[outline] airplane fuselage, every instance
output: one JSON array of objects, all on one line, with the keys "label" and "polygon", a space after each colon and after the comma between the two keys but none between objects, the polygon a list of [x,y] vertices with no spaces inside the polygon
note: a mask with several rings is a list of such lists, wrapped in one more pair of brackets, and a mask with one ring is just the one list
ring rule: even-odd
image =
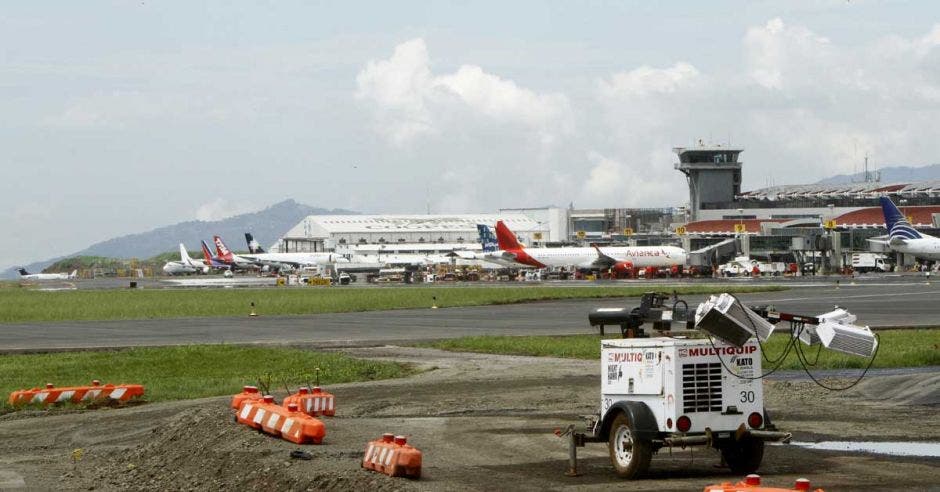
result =
[{"label": "airplane fuselage", "polygon": [[940,238],[925,235],[917,239],[907,239],[904,244],[896,245],[888,245],[892,251],[911,255],[919,259],[934,261],[940,260]]},{"label": "airplane fuselage", "polygon": [[508,251],[515,256],[518,263],[535,268],[574,266],[580,268],[598,268],[598,250],[617,261],[631,264],[633,268],[666,267],[686,264],[687,254],[682,248],[671,246],[660,247],[603,247],[599,248],[585,247],[540,248],[526,248]]},{"label": "airplane fuselage", "polygon": [[69,274],[61,273],[55,273],[49,274],[42,273],[38,274],[34,274],[20,275],[21,280],[34,280],[38,281],[53,280],[67,280],[70,278]]}]

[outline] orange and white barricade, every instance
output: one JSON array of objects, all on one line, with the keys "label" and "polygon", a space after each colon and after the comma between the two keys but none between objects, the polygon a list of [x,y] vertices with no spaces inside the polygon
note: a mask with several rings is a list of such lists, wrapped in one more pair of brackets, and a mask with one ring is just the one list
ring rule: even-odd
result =
[{"label": "orange and white barricade", "polygon": [[253,386],[244,386],[242,392],[233,396],[232,400],[230,405],[232,409],[237,411],[241,406],[242,402],[248,400],[261,400],[262,396],[259,392],[257,387]]},{"label": "orange and white barricade", "polygon": [[291,403],[296,403],[301,411],[312,416],[335,416],[335,395],[325,392],[318,386],[314,386],[312,391],[306,387],[299,388],[298,392],[285,398],[283,403],[285,406]]},{"label": "orange and white barricade", "polygon": [[[786,488],[764,487],[761,483],[761,477],[755,474],[751,474],[746,476],[743,481],[733,484],[729,482],[725,482],[720,484],[706,486],[703,492],[805,492],[809,492],[811,488],[810,480],[803,478],[797,479],[793,489]],[[813,492],[824,492],[823,489],[818,488]]]},{"label": "orange and white barricade", "polygon": [[407,444],[407,439],[403,436],[394,436],[387,432],[381,438],[368,443],[361,466],[364,468],[386,474],[393,477],[420,478],[421,474],[422,456],[421,451]]},{"label": "orange and white barricade", "polygon": [[275,404],[272,396],[265,396],[262,401],[252,400],[244,400],[236,417],[236,421],[270,434],[298,444],[321,444],[326,432],[325,426],[320,420],[300,412],[296,404],[289,404],[287,408]]},{"label": "orange and white barricade", "polygon": [[36,404],[45,405],[60,403],[90,403],[104,401],[126,402],[144,395],[144,389],[143,385],[129,384],[115,385],[111,384],[101,385],[98,380],[94,380],[90,386],[62,387],[56,387],[49,382],[43,389],[35,388],[27,390],[21,390],[12,392],[9,398],[10,405]]}]

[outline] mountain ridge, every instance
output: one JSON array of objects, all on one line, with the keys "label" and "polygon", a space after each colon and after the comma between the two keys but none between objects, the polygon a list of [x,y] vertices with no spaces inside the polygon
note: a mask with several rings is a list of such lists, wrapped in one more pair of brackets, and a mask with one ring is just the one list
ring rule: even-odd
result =
[{"label": "mountain ridge", "polygon": [[[241,214],[215,221],[192,220],[155,228],[149,231],[124,235],[95,243],[75,253],[36,262],[22,266],[31,272],[37,272],[62,259],[77,256],[100,256],[118,258],[147,258],[164,252],[176,250],[182,241],[190,251],[200,250],[199,241],[203,239],[210,241],[213,235],[220,235],[233,250],[245,250],[244,233],[250,232],[265,249],[308,215],[359,214],[357,212],[340,209],[327,209],[302,204],[292,199],[287,199],[258,211]],[[0,273],[1,278],[17,278],[16,266]]]}]

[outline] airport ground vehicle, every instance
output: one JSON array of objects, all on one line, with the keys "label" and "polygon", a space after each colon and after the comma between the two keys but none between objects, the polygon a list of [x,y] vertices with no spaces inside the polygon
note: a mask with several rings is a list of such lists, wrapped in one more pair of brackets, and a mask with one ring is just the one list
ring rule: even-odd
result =
[{"label": "airport ground vehicle", "polygon": [[740,347],[706,339],[657,337],[602,340],[600,413],[589,425],[590,434],[574,434],[575,445],[591,442],[606,442],[615,472],[623,478],[637,478],[648,470],[652,455],[665,447],[704,445],[716,448],[734,473],[753,473],[761,464],[765,440],[788,440],[791,434],[775,430],[763,406],[760,347],[754,339]]},{"label": "airport ground vehicle", "polygon": [[873,253],[853,253],[851,259],[851,265],[853,270],[860,273],[876,271],[885,272],[891,271],[892,267],[884,255]]}]

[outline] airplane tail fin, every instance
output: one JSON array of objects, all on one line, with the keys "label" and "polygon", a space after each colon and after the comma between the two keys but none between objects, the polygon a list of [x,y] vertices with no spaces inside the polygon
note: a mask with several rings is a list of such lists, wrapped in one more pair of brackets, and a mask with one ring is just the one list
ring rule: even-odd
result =
[{"label": "airplane tail fin", "polygon": [[187,265],[192,265],[192,260],[189,255],[183,243],[179,243],[179,247],[181,262]]},{"label": "airplane tail fin", "polygon": [[496,222],[496,233],[498,245],[501,250],[518,250],[523,248],[514,234],[501,220]]},{"label": "airplane tail fin", "polygon": [[75,268],[68,276],[69,279],[73,279],[77,278],[78,272],[77,268],[76,270]]},{"label": "airplane tail fin", "polygon": [[483,252],[495,252],[500,248],[496,237],[487,225],[483,224],[477,224],[477,227],[479,235],[479,242],[481,243]]},{"label": "airplane tail fin", "polygon": [[201,242],[204,258],[207,264],[212,264],[213,260],[213,255],[212,255],[209,247],[206,242],[203,240]]},{"label": "airplane tail fin", "polygon": [[880,200],[885,221],[885,226],[888,232],[889,240],[898,239],[902,240],[913,239],[918,239],[922,237],[920,233],[914,229],[910,223],[889,198],[882,196]]},{"label": "airplane tail fin", "polygon": [[29,272],[24,268],[18,268],[17,271],[20,274],[18,275],[24,276],[29,275]]},{"label": "airplane tail fin", "polygon": [[220,236],[216,235],[213,238],[216,248],[217,255],[221,258],[228,259],[231,255],[231,251],[227,247],[222,240]]},{"label": "airplane tail fin", "polygon": [[251,233],[245,233],[245,237],[249,252],[249,253],[254,254],[265,253],[265,251],[260,245],[253,237]]}]

